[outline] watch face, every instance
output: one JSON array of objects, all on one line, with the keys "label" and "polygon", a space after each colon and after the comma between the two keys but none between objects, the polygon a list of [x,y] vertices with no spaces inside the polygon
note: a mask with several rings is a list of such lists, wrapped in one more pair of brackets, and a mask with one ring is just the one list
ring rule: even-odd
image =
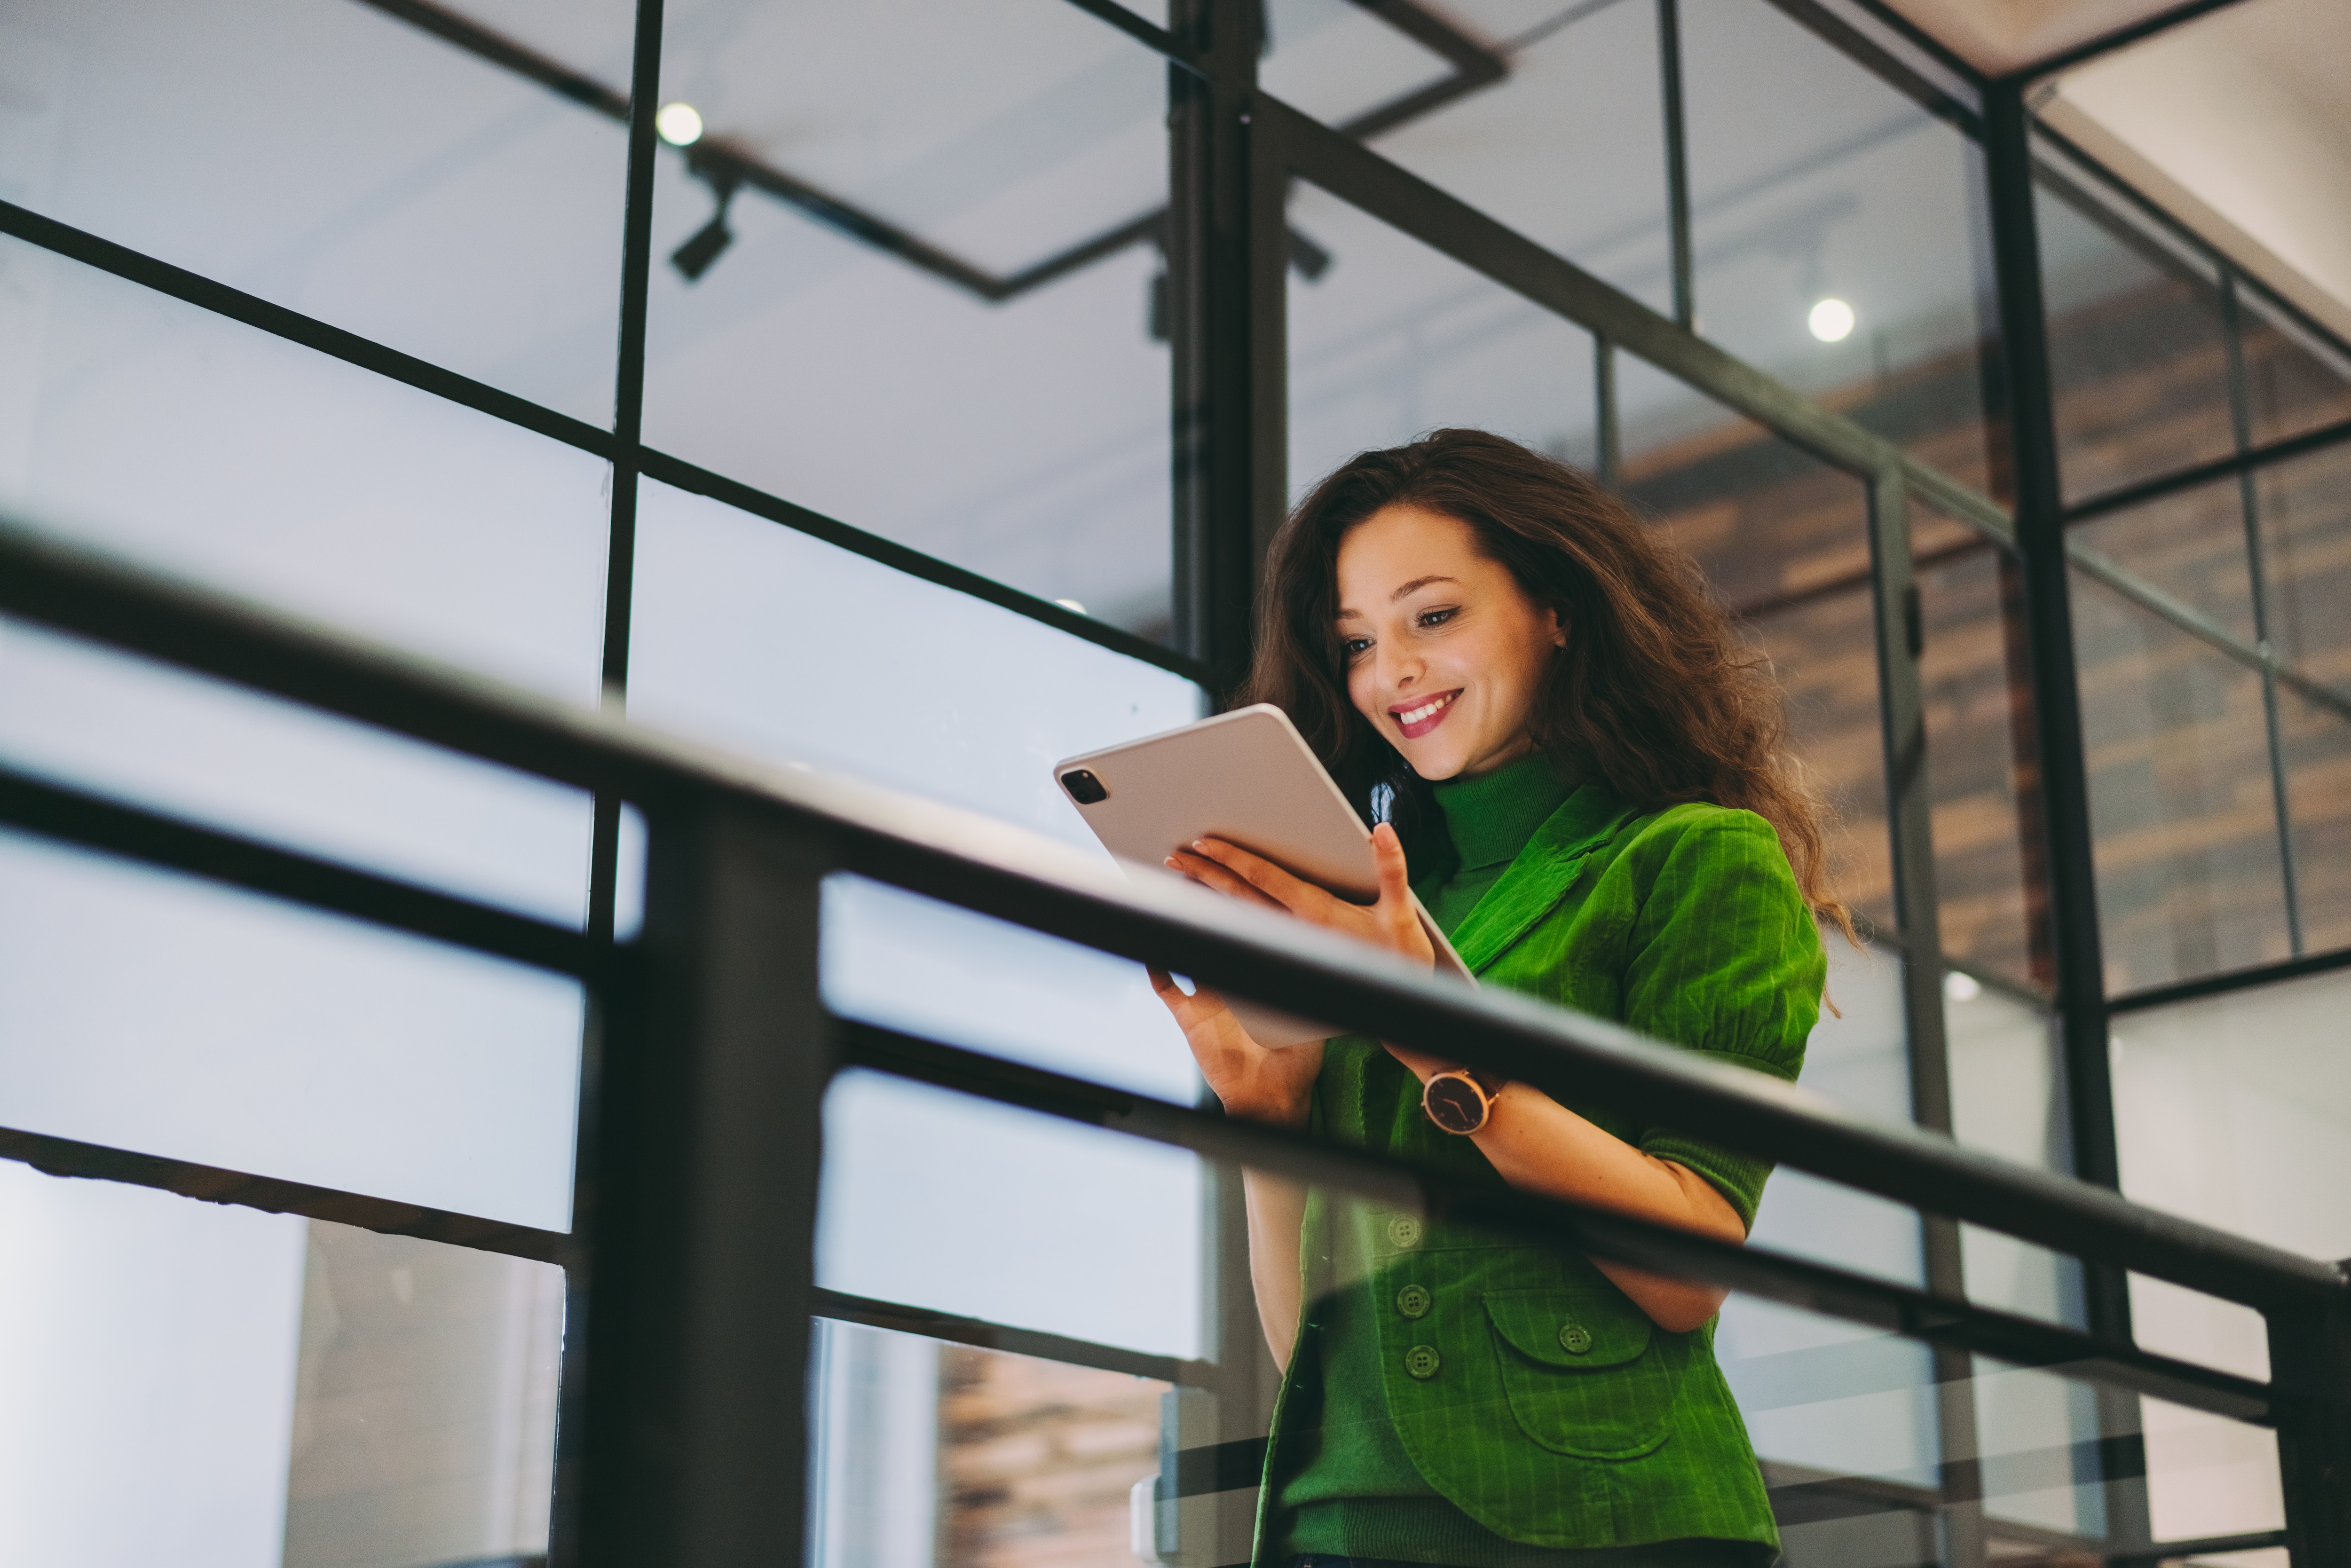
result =
[{"label": "watch face", "polygon": [[1451,1073],[1430,1078],[1424,1093],[1424,1107],[1433,1122],[1443,1130],[1457,1134],[1468,1134],[1482,1126],[1488,1114],[1487,1102],[1475,1084],[1464,1078]]}]

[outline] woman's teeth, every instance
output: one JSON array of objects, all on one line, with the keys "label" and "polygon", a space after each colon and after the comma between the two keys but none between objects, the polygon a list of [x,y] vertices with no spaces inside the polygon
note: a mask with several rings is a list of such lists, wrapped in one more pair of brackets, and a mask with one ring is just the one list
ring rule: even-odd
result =
[{"label": "woman's teeth", "polygon": [[1432,699],[1421,706],[1396,715],[1401,723],[1407,726],[1418,723],[1440,711],[1451,702],[1458,694],[1450,694]]}]

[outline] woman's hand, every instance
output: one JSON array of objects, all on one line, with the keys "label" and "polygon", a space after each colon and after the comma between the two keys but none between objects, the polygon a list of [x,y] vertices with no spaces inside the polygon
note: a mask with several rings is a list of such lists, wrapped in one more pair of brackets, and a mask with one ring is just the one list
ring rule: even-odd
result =
[{"label": "woman's hand", "polygon": [[1169,858],[1165,863],[1196,883],[1239,900],[1274,908],[1321,926],[1343,933],[1402,955],[1424,967],[1434,967],[1435,948],[1418,918],[1409,885],[1405,852],[1391,824],[1380,823],[1371,834],[1379,887],[1378,901],[1369,905],[1353,904],[1290,874],[1274,863],[1227,841],[1212,838],[1199,840]]},{"label": "woman's hand", "polygon": [[1307,1124],[1312,1087],[1322,1060],[1323,1043],[1320,1040],[1280,1048],[1267,1048],[1249,1035],[1218,993],[1199,985],[1187,996],[1166,972],[1154,967],[1148,971],[1153,988],[1182,1029],[1202,1074],[1230,1116],[1295,1129]]}]

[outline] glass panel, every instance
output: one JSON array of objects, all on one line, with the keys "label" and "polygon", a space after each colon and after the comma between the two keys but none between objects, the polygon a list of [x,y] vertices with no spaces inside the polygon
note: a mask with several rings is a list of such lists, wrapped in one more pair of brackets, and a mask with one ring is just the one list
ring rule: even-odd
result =
[{"label": "glass panel", "polygon": [[2084,185],[2043,181],[2034,192],[2064,494],[2073,502],[2234,451],[2220,304],[2211,275],[2105,207]]},{"label": "glass panel", "polygon": [[1816,397],[1980,489],[1991,486],[1980,356],[1994,320],[1978,304],[1990,291],[1973,215],[1980,155],[1966,136],[1763,0],[1684,0],[1682,29],[1698,329],[1748,361]]},{"label": "glass panel", "polygon": [[0,832],[0,996],[6,998],[10,1049],[0,1054],[0,1093],[11,1126],[556,1230],[568,1228],[582,994],[577,982],[244,894]]},{"label": "glass panel", "polygon": [[1165,1382],[820,1319],[815,1359],[812,1559],[817,1568],[933,1568],[933,1564],[1012,1568],[1033,1564],[1134,1562],[1135,1487],[1153,1485],[1159,1471],[1161,1410],[1171,1386]]},{"label": "glass panel", "polygon": [[2338,709],[2325,709],[2282,685],[2278,697],[2280,738],[2284,762],[2296,897],[2305,952],[2322,953],[2351,946],[2351,726]]},{"label": "glass panel", "polygon": [[[649,483],[641,502],[630,705],[632,716],[768,758],[823,765],[1003,819],[1094,854],[1103,853],[1050,775],[1058,758],[1188,723],[1201,714],[1202,694],[1190,681],[703,497]],[[1136,967],[855,879],[837,879],[827,894],[826,983],[833,1006],[871,1019],[1189,1100],[1196,1082],[1181,1039]]]},{"label": "glass panel", "polygon": [[2246,643],[2258,643],[2241,486],[2234,476],[2188,490],[2176,491],[2142,505],[2070,527],[2069,541],[2093,549],[2143,582],[2196,610]]},{"label": "glass panel", "polygon": [[1374,139],[1381,154],[1470,203],[1666,314],[1672,310],[1670,247],[1667,229],[1664,134],[1654,6],[1619,0],[1566,7],[1524,0],[1480,0],[1446,7],[1479,29],[1509,62],[1510,77]]},{"label": "glass panel", "polygon": [[547,1264],[314,1220],[308,1222],[281,1568],[390,1568],[542,1558],[548,1548],[565,1286],[563,1270]]},{"label": "glass panel", "polygon": [[2077,572],[2073,581],[2073,607],[2108,992],[2113,995],[2290,956],[2260,678],[2252,673]]},{"label": "glass panel", "polygon": [[2251,440],[2257,445],[2351,418],[2351,351],[2338,341],[2323,339],[2267,303],[2257,288],[2240,283],[2238,319],[2244,360]]},{"label": "glass panel", "polygon": [[[664,31],[664,94],[700,111],[703,137],[659,165],[650,328],[645,439],[657,447],[1042,597],[1074,601],[1104,621],[1162,637],[1169,625],[1170,371],[1158,330],[1151,220],[1165,204],[1165,61],[1061,0],[994,0],[987,5],[750,9],[700,2],[672,5]],[[1061,267],[1057,259],[1113,230],[1132,231],[1101,256]],[[743,181],[716,227],[716,192]]]},{"label": "glass panel", "polygon": [[[1273,96],[1329,125],[1343,126],[1363,114],[1439,83],[1454,73],[1447,60],[1383,16],[1377,8],[1342,0],[1270,0],[1264,9],[1267,46],[1259,81]],[[1416,5],[1420,21],[1442,27],[1455,27],[1448,12]]]},{"label": "glass panel", "polygon": [[[607,523],[606,465],[587,454],[16,241],[0,236],[0,503],[21,518],[218,587],[575,701],[598,695]],[[369,16],[364,6],[345,5],[329,15]]]},{"label": "glass panel", "polygon": [[2053,983],[2043,890],[2038,875],[2039,837],[2030,674],[2025,660],[2020,581],[2010,560],[1994,547],[1972,536],[1954,547],[1917,552],[1917,572],[1924,636],[1920,659],[1941,940],[1947,958],[1981,974],[2043,988]]},{"label": "glass panel", "polygon": [[1796,753],[1835,810],[1831,861],[1840,895],[1859,915],[1891,929],[1894,916],[1865,494],[1859,483],[1645,365],[1625,357],[1619,361],[1625,498],[1660,522],[1697,559],[1720,596],[1749,626],[1787,692],[1790,731]]},{"label": "glass panel", "polygon": [[[627,0],[592,0],[556,6],[480,0],[411,21],[392,4],[320,6],[296,0],[202,0],[160,7],[132,0],[27,0],[10,5],[0,50],[0,189],[8,198],[199,273],[601,424],[611,417],[626,137],[611,109],[625,97],[634,11]],[[614,104],[592,109],[489,57],[501,40],[601,83]]]},{"label": "glass panel", "polygon": [[[1964,1144],[2015,1162],[2070,1176],[2073,1170],[2071,1130],[2062,1047],[2052,1016],[2038,1004],[1986,986],[1965,973],[1954,972],[1947,978],[1945,1015],[1955,1134]],[[1961,1225],[1963,1278],[1970,1301],[2052,1322],[2081,1326],[2085,1322],[2080,1267],[2075,1260],[1994,1231]],[[2017,1384],[2043,1390],[2015,1396],[2030,1405],[2047,1396],[2044,1385]]]},{"label": "glass panel", "polygon": [[1318,280],[1291,276],[1289,292],[1289,459],[1291,493],[1296,497],[1358,451],[1402,444],[1430,429],[1457,425],[1494,430],[1573,462],[1589,464],[1595,454],[1591,340],[1582,329],[1316,187],[1301,183],[1291,198],[1291,221],[1332,253],[1332,269]]},{"label": "glass panel", "polygon": [[2351,601],[2351,444],[2343,444],[2257,471],[2257,492],[2271,638],[2281,656],[2305,674],[2351,692],[2351,619],[2343,610]]},{"label": "glass panel", "polygon": [[1189,1153],[866,1071],[840,1074],[828,1091],[818,1254],[820,1282],[828,1289],[1179,1357],[1196,1354],[1201,1345],[1201,1166]]}]

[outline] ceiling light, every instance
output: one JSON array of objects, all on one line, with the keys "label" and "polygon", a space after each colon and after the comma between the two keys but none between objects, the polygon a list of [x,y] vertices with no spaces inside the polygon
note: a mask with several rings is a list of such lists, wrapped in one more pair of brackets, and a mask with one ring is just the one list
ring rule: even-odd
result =
[{"label": "ceiling light", "polygon": [[700,139],[704,131],[704,123],[699,112],[690,105],[682,101],[669,104],[659,110],[655,118],[655,129],[663,140],[675,146],[690,145]]},{"label": "ceiling light", "polygon": [[1958,970],[1947,972],[1944,989],[1948,999],[1954,1002],[1965,1002],[1974,999],[1981,994],[1982,988],[1980,982],[1971,976]]},{"label": "ceiling light", "polygon": [[1815,304],[1809,312],[1808,324],[1813,336],[1824,342],[1841,341],[1853,331],[1856,319],[1853,307],[1841,299],[1827,297]]}]

